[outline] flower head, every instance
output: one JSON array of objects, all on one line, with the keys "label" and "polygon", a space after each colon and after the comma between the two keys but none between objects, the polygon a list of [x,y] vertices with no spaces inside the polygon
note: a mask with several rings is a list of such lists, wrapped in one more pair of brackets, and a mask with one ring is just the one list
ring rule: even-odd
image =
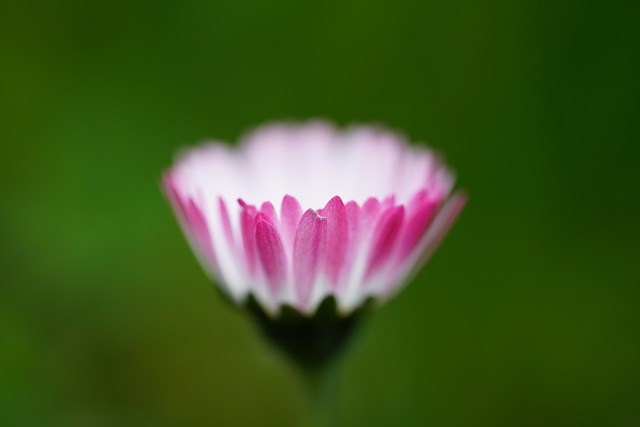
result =
[{"label": "flower head", "polygon": [[405,283],[409,275],[430,256],[456,218],[465,202],[464,195],[451,195],[454,180],[452,174],[430,150],[409,144],[396,134],[375,127],[354,127],[341,132],[323,121],[297,125],[279,124],[262,127],[245,137],[235,149],[217,141],[185,152],[164,176],[164,188],[187,236],[202,265],[231,299],[241,304],[251,295],[266,313],[277,319],[283,306],[290,306],[303,315],[312,315],[326,298],[333,296],[339,314],[349,314],[370,298],[382,300],[390,297]]}]

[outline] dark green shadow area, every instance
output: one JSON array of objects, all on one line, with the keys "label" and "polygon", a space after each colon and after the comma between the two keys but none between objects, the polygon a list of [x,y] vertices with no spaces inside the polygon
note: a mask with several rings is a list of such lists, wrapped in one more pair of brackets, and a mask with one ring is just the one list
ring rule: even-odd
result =
[{"label": "dark green shadow area", "polygon": [[353,312],[342,316],[338,311],[336,301],[332,295],[322,301],[313,315],[305,315],[289,305],[283,306],[277,315],[273,316],[265,312],[252,295],[247,302],[247,308],[267,340],[286,355],[292,362],[304,369],[313,370],[321,370],[343,353],[350,339],[363,319],[367,315],[373,305],[372,301],[367,302]]}]

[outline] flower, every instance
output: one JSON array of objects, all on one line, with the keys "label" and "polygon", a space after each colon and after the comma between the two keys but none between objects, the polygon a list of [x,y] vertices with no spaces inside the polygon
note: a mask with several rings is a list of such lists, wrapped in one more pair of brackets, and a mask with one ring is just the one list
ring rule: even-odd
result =
[{"label": "flower", "polygon": [[307,317],[312,316],[327,297],[333,297],[339,314],[344,316],[355,311],[368,299],[386,300],[397,292],[415,269],[427,260],[457,217],[467,198],[459,193],[452,195],[453,175],[433,152],[426,148],[408,144],[400,135],[375,127],[359,126],[340,131],[324,121],[302,124],[273,124],[258,129],[242,139],[237,149],[216,141],[184,152],[163,178],[164,189],[188,239],[203,266],[230,299],[242,305],[251,295],[268,316],[276,319],[286,305]]}]

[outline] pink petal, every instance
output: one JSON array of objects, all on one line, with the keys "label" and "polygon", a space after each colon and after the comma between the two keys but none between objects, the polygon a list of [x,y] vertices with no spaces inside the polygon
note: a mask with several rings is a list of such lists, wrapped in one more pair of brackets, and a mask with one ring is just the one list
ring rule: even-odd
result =
[{"label": "pink petal", "polygon": [[298,224],[302,215],[302,209],[297,199],[289,195],[285,195],[282,201],[281,207],[282,229],[284,242],[286,246],[292,249]]},{"label": "pink petal", "polygon": [[202,211],[191,197],[184,206],[186,214],[187,221],[191,229],[191,231],[198,245],[208,261],[211,262],[216,269],[218,268],[217,261],[213,247],[210,232],[206,220]]},{"label": "pink petal", "polygon": [[280,237],[276,229],[265,217],[262,213],[258,213],[255,230],[255,241],[258,254],[268,281],[269,288],[273,296],[278,295],[286,278],[286,260],[284,251]]},{"label": "pink petal", "polygon": [[398,279],[390,283],[388,291],[392,291],[408,281],[428,260],[449,230],[459,215],[467,200],[467,194],[459,192],[451,197],[440,209],[411,255],[404,260],[400,260],[401,266],[397,273],[399,274]]},{"label": "pink petal", "polygon": [[369,257],[367,272],[365,276],[368,277],[383,265],[392,251],[404,218],[404,206],[400,205],[388,209],[382,213],[376,225],[372,239],[372,248]]},{"label": "pink petal", "polygon": [[326,256],[325,263],[325,270],[330,282],[334,288],[337,286],[343,264],[344,263],[348,237],[347,214],[345,206],[339,196],[335,196],[327,204],[321,213],[327,218],[327,231],[325,252]]},{"label": "pink petal", "polygon": [[360,208],[356,202],[350,201],[345,205],[345,209],[347,218],[348,232],[348,238],[345,259],[345,268],[349,269],[353,267],[354,262],[360,242],[361,231],[360,228]]},{"label": "pink petal", "polygon": [[407,216],[406,220],[403,225],[400,235],[398,245],[398,260],[402,260],[411,253],[422,238],[427,228],[435,213],[440,205],[441,201],[435,199],[431,200],[427,199],[425,192],[420,192],[408,203]]},{"label": "pink petal", "polygon": [[349,233],[357,231],[359,227],[358,227],[360,212],[360,208],[357,203],[353,201],[349,201],[345,206],[345,209],[347,217],[347,221],[349,228]]},{"label": "pink petal", "polygon": [[395,195],[391,195],[387,197],[381,202],[381,210],[384,211],[391,207],[395,206]]},{"label": "pink petal", "polygon": [[379,200],[373,197],[366,200],[361,209],[360,220],[361,225],[362,229],[364,229],[372,227],[379,214],[381,210],[381,206]]},{"label": "pink petal", "polygon": [[191,240],[197,252],[199,252],[213,272],[219,272],[219,267],[213,246],[210,232],[206,220],[202,211],[192,198],[186,198],[182,196],[177,187],[174,176],[168,171],[163,177],[163,183],[168,198],[178,215],[181,224],[186,234]]},{"label": "pink petal", "polygon": [[419,191],[407,202],[406,206],[410,212],[416,209],[426,201],[428,197],[428,191],[424,189],[423,189]]},{"label": "pink petal", "polygon": [[242,238],[245,252],[245,257],[248,271],[252,277],[255,275],[256,264],[255,243],[255,234],[254,232],[256,224],[256,219],[257,211],[255,206],[246,204],[241,198],[238,201],[242,208],[240,214],[240,222]]},{"label": "pink petal", "polygon": [[320,255],[326,231],[326,219],[320,216],[314,210],[310,209],[303,214],[298,226],[295,238],[293,250],[293,263],[294,285],[297,291],[298,301],[303,308],[307,306],[313,289],[312,288],[316,277]]},{"label": "pink petal", "polygon": [[278,224],[277,214],[275,209],[271,202],[267,202],[269,201],[263,203],[261,207],[260,212],[266,216],[270,222],[274,225]]}]

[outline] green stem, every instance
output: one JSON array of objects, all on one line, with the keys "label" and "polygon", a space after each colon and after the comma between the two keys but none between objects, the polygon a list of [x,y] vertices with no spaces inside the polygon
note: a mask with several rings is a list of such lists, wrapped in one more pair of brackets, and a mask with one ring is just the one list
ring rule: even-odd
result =
[{"label": "green stem", "polygon": [[309,368],[301,370],[301,375],[305,393],[306,403],[306,421],[304,425],[310,427],[327,427],[336,425],[336,415],[338,380],[338,367],[332,364],[318,368]]}]

